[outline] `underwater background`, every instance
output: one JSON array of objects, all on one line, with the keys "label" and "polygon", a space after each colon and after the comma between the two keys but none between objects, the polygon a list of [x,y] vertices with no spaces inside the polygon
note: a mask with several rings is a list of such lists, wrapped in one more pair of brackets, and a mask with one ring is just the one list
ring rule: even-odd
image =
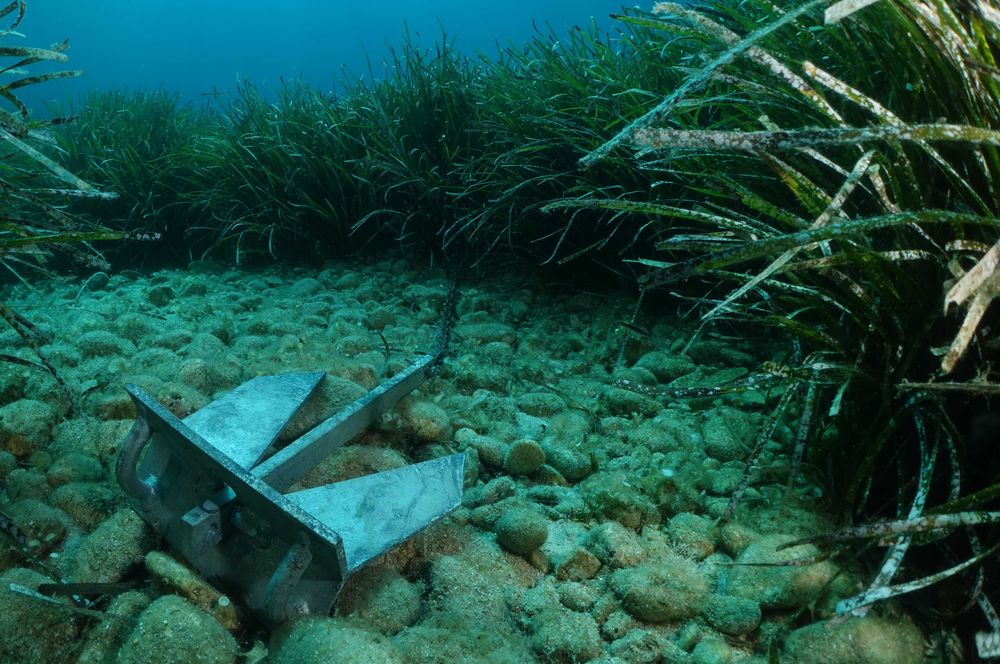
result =
[{"label": "underwater background", "polygon": [[[0,558],[0,662],[349,662],[852,663],[965,662],[1000,656],[995,573],[1000,515],[997,299],[1000,294],[1000,6],[993,0],[854,0],[662,2],[624,9],[595,3],[366,5],[13,2],[0,9]],[[306,465],[289,463],[321,440],[332,447]]]},{"label": "underwater background", "polygon": [[499,4],[445,0],[418,3],[403,0],[375,3],[323,3],[300,0],[278,3],[230,0],[208,3],[192,0],[136,2],[109,0],[87,3],[69,3],[58,0],[35,0],[22,26],[37,44],[56,43],[71,35],[73,65],[89,72],[85,78],[65,82],[58,91],[39,88],[25,95],[25,100],[66,99],[91,89],[154,89],[162,85],[186,101],[203,102],[203,93],[235,89],[241,78],[256,84],[270,97],[278,91],[281,80],[298,79],[325,90],[339,89],[348,77],[369,76],[369,67],[379,77],[390,47],[398,47],[406,30],[421,47],[433,46],[445,34],[453,36],[460,51],[471,56],[481,53],[491,56],[500,48],[523,43],[532,37],[533,24],[565,33],[574,25],[588,25],[592,19],[605,28],[610,25],[609,13],[619,9],[616,5],[598,1],[575,2],[556,0],[542,3],[514,2]]}]

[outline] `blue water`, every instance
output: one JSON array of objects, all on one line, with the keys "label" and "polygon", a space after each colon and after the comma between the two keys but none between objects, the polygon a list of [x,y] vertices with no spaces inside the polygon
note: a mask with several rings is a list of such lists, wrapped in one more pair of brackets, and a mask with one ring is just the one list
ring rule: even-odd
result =
[{"label": "blue water", "polygon": [[[417,43],[431,45],[446,32],[462,52],[496,54],[497,45],[521,44],[531,37],[534,21],[541,27],[549,23],[558,35],[592,20],[610,27],[609,12],[619,10],[620,0],[506,0],[490,2],[479,0],[399,0],[344,2],[289,0],[274,2],[248,0],[32,0],[20,29],[27,38],[7,37],[4,45],[48,46],[69,36],[71,43],[69,67],[87,70],[84,78],[51,82],[21,91],[30,106],[49,99],[64,100],[91,89],[164,87],[179,92],[185,100],[207,99],[202,93],[234,89],[241,78],[249,79],[269,94],[278,88],[280,80],[299,77],[325,90],[336,90],[345,79],[344,70],[367,77],[370,61],[377,76],[387,53],[387,44],[399,44],[406,28]],[[35,64],[32,73],[45,69]]]}]

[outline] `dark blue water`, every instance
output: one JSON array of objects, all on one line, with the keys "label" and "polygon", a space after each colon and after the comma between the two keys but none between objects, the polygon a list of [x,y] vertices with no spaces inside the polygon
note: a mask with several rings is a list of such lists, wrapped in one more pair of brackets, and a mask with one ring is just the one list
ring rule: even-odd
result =
[{"label": "dark blue water", "polygon": [[[83,79],[49,82],[21,94],[31,107],[46,99],[65,100],[90,89],[165,87],[179,92],[185,100],[197,101],[213,90],[232,90],[243,77],[272,93],[280,84],[280,80],[299,77],[322,89],[335,90],[344,82],[346,68],[355,75],[368,76],[370,60],[378,76],[389,45],[401,43],[405,28],[419,44],[433,45],[445,30],[462,52],[495,54],[497,45],[520,44],[531,38],[533,21],[542,27],[549,23],[558,35],[596,19],[603,26],[611,25],[608,14],[619,9],[620,0],[507,0],[488,2],[480,0],[402,0],[339,2],[316,0],[173,0],[32,0],[20,29],[27,38],[9,37],[2,41],[8,45],[48,46],[69,36],[71,43],[69,67],[86,69]],[[45,69],[36,64],[32,73]]]}]

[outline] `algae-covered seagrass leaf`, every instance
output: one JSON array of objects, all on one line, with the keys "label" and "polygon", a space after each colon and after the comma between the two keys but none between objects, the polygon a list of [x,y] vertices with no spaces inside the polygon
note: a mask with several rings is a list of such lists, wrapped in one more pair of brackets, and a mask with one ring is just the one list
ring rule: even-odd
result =
[{"label": "algae-covered seagrass leaf", "polygon": [[846,527],[827,533],[793,540],[779,546],[778,550],[806,544],[830,544],[852,540],[870,539],[879,540],[904,534],[918,534],[927,532],[953,530],[957,528],[994,523],[1000,523],[1000,512],[992,511],[966,511],[940,514],[929,514],[913,518],[881,521]]},{"label": "algae-covered seagrass leaf", "polygon": [[838,615],[852,614],[874,603],[931,586],[977,565],[994,555],[1000,550],[1000,544],[997,544],[975,556],[940,572],[922,578],[892,586],[882,586],[875,588],[871,588],[855,596],[839,601],[835,608]]},{"label": "algae-covered seagrass leaf", "polygon": [[1000,9],[982,0],[979,0],[976,5],[981,16],[986,20],[993,24],[994,28],[1000,28]]},{"label": "algae-covered seagrass leaf", "polygon": [[687,79],[656,106],[642,116],[627,125],[609,140],[579,160],[582,166],[590,166],[604,158],[634,134],[637,130],[663,119],[682,101],[690,94],[698,91],[711,81],[718,70],[774,32],[792,23],[812,11],[828,4],[831,0],[811,0],[783,14],[779,19],[770,22],[745,37],[708,63]]},{"label": "algae-covered seagrass leaf", "polygon": [[123,238],[126,233],[118,231],[82,231],[51,234],[40,234],[27,237],[6,238],[0,237],[0,252],[12,249],[62,243],[100,241],[105,240],[118,240]]},{"label": "algae-covered seagrass leaf", "polygon": [[710,258],[700,265],[700,269],[714,269],[773,254],[802,245],[806,245],[827,240],[835,240],[862,236],[880,229],[906,226],[910,224],[965,224],[1000,229],[1000,218],[983,216],[944,210],[922,210],[889,214],[843,221],[821,227],[745,243],[743,246]]},{"label": "algae-covered seagrass leaf", "polygon": [[13,0],[0,10],[0,18],[4,18],[13,12],[17,11],[14,21],[7,29],[0,31],[0,38],[5,36],[14,32],[23,19],[26,9],[26,3],[22,0]]},{"label": "algae-covered seagrass leaf", "polygon": [[952,303],[961,306],[971,298],[962,324],[942,362],[942,370],[947,373],[952,371],[967,349],[990,302],[1000,295],[1000,272],[996,271],[1000,263],[1000,241],[998,241],[978,262],[955,283],[946,295],[944,302],[945,312]]},{"label": "algae-covered seagrass leaf", "polygon": [[76,189],[87,192],[96,190],[93,186],[67,170],[48,157],[15,136],[5,129],[0,127],[0,140],[5,141],[12,146],[43,166],[54,175]]},{"label": "algae-covered seagrass leaf", "polygon": [[858,11],[879,1],[880,0],[841,0],[825,10],[824,17],[824,22],[829,25],[840,21],[850,15]]},{"label": "algae-covered seagrass leaf", "polygon": [[[871,162],[875,155],[875,151],[868,151],[857,161],[854,167],[826,208],[816,219],[811,226],[812,229],[823,227],[842,214],[842,209],[850,194],[871,167]],[[735,301],[754,288],[763,281],[784,267],[806,245],[800,245],[786,250],[759,273],[736,290],[702,317],[708,320],[727,308]]]},{"label": "algae-covered seagrass leaf", "polygon": [[1000,131],[974,126],[939,123],[892,126],[818,128],[769,131],[678,130],[646,127],[637,129],[633,133],[633,141],[643,152],[670,149],[708,149],[749,152],[786,150],[819,145],[856,145],[871,141],[897,140],[902,141],[943,141],[1000,145]]},{"label": "algae-covered seagrass leaf", "polygon": [[[839,124],[843,123],[843,117],[827,102],[825,98],[796,73],[769,52],[760,47],[751,45],[743,51],[744,56],[769,71],[772,75],[788,84],[794,90],[808,99],[822,113]],[[729,47],[739,44],[741,39],[738,34],[715,21],[702,11],[688,9],[681,6],[668,3],[659,3],[669,6],[672,13],[684,16]]]},{"label": "algae-covered seagrass leaf", "polygon": [[18,57],[31,60],[35,62],[45,60],[64,62],[68,61],[68,56],[63,52],[68,44],[65,42],[52,49],[19,46],[15,47],[9,46],[0,46],[0,57]]},{"label": "algae-covered seagrass leaf", "polygon": [[574,198],[551,201],[540,208],[545,213],[560,209],[599,209],[651,215],[669,218],[678,218],[701,222],[713,227],[749,232],[753,232],[754,228],[747,224],[738,220],[706,212],[651,202],[622,199]]},{"label": "algae-covered seagrass leaf", "polygon": [[84,70],[64,70],[27,77],[13,81],[0,87],[6,90],[11,90],[41,83],[52,80],[78,77],[84,74]]}]

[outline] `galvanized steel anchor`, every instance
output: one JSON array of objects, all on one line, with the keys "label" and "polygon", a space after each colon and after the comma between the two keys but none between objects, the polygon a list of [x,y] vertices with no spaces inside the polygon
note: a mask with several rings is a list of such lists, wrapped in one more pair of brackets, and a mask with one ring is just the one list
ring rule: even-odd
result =
[{"label": "galvanized steel anchor", "polygon": [[324,371],[254,378],[182,420],[177,418],[134,384],[126,387],[138,410],[138,419],[119,452],[116,474],[131,506],[206,578],[239,595],[255,617],[272,627],[297,614],[329,614],[346,578],[368,562],[450,513],[461,503],[465,456],[458,454],[350,480],[288,493],[281,493],[336,449],[354,437],[430,375],[437,357],[424,354],[405,369],[270,456],[265,456],[286,424],[324,378]]}]

